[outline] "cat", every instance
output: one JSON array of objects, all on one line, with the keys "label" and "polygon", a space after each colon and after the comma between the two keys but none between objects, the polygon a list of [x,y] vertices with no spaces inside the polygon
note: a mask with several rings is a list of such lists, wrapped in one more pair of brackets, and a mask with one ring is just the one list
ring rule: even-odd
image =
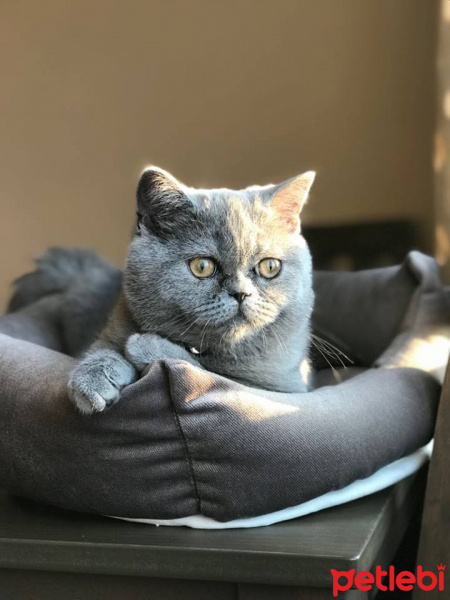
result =
[{"label": "cat", "polygon": [[68,388],[71,399],[82,413],[100,412],[117,402],[122,388],[134,382],[149,363],[161,359],[182,360],[252,387],[285,392],[307,391],[308,386],[302,366],[306,366],[310,340],[310,323],[314,300],[312,284],[312,260],[307,244],[300,232],[300,213],[315,177],[315,172],[307,172],[278,185],[254,186],[238,191],[219,189],[204,190],[187,187],[159,167],[150,167],[142,173],[137,190],[137,228],[129,249],[119,299],[103,331],[71,374]]}]

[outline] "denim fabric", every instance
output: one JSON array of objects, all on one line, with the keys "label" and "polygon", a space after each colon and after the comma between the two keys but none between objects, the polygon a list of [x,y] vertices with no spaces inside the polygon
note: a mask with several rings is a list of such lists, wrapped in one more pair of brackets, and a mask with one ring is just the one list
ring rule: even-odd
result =
[{"label": "denim fabric", "polygon": [[429,442],[432,437],[440,386],[431,376],[416,369],[369,370],[339,385],[323,387],[307,394],[284,394],[251,389],[183,363],[168,362],[166,366],[171,394],[187,445],[201,514],[222,521],[268,513],[305,502],[329,491],[342,488],[355,480],[367,477],[383,466],[411,453]]},{"label": "denim fabric", "polygon": [[157,515],[162,518],[195,514],[198,508],[185,450],[173,412],[165,374],[161,365],[155,363],[147,378],[124,390],[122,400],[113,410],[86,418],[77,413],[68,398],[66,390],[68,375],[75,361],[65,355],[28,343],[0,335],[0,484],[15,493],[49,504],[80,511],[136,517],[144,515]]}]

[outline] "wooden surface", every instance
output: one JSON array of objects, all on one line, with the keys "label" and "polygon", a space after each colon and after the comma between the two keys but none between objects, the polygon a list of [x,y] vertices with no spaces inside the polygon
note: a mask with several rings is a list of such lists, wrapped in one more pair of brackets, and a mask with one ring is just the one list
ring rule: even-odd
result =
[{"label": "wooden surface", "polygon": [[[11,496],[5,491],[0,491],[0,598],[10,598],[1,593],[1,581],[14,581],[15,573],[29,573],[25,579],[30,582],[30,573],[54,571],[69,574],[107,575],[130,580],[134,578],[156,578],[170,580],[193,580],[199,582],[216,582],[240,584],[239,597],[234,593],[230,597],[251,600],[261,584],[292,586],[283,588],[286,598],[295,598],[299,588],[309,588],[307,598],[323,598],[330,594],[331,580],[330,569],[347,570],[370,570],[374,564],[387,564],[392,558],[412,514],[420,503],[420,490],[423,485],[423,474],[418,474],[378,494],[304,518],[268,527],[247,530],[203,531],[180,528],[154,527],[64,511],[43,506]],[[214,595],[227,594],[226,585]],[[198,590],[198,598],[204,597]]]},{"label": "wooden surface", "polygon": [[[418,558],[418,563],[426,570],[437,571],[437,564],[446,564],[445,581],[445,587],[450,588],[450,452],[450,362],[448,363],[436,424],[434,450],[429,472],[425,501]],[[414,600],[430,600],[443,597],[443,593],[437,590],[427,591],[417,589],[414,596]],[[446,590],[446,597],[450,597],[450,592]]]}]

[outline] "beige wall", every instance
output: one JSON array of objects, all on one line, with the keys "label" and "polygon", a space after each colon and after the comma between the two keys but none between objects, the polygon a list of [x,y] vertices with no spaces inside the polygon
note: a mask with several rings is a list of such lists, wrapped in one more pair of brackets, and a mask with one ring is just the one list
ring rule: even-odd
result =
[{"label": "beige wall", "polygon": [[437,261],[441,265],[443,280],[450,284],[450,147],[450,3],[445,0],[441,0],[440,4],[441,8],[440,13],[438,61],[438,84],[439,98],[436,125],[435,148],[434,160],[435,180],[436,222],[435,252]]},{"label": "beige wall", "polygon": [[30,259],[50,244],[89,245],[99,249],[120,265],[125,253],[134,212],[134,188],[139,172],[148,163],[159,164],[194,186],[236,186],[280,180],[305,169],[318,169],[319,178],[304,218],[315,223],[343,222],[404,216],[420,219],[426,239],[431,239],[432,203],[431,145],[434,98],[434,37],[436,4],[434,0],[139,0],[120,1],[90,0],[2,0],[0,12],[0,305],[5,301],[8,281],[30,267]]}]

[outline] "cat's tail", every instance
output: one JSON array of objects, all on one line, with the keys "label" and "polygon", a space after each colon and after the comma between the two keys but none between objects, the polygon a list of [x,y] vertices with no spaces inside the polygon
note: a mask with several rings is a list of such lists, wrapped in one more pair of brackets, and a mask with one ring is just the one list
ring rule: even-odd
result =
[{"label": "cat's tail", "polygon": [[103,279],[105,274],[117,270],[100,257],[93,251],[88,249],[59,247],[55,246],[50,248],[41,256],[35,260],[36,269],[16,279],[13,283],[14,292],[8,304],[7,313],[15,312],[24,308],[46,296],[67,291],[72,286],[76,286],[90,282],[94,282],[99,279]]},{"label": "cat's tail", "polygon": [[[76,357],[89,346],[104,326],[109,314],[120,295],[122,272],[91,250],[74,248],[52,247],[36,260],[36,269],[18,278],[14,283],[14,292],[8,306],[8,314],[4,319],[14,319],[16,312],[18,321],[26,314],[28,322],[31,318],[38,330],[42,325],[41,321],[47,319],[50,311],[52,323],[57,324],[58,335],[65,352]],[[21,339],[29,339],[20,334]]]}]

